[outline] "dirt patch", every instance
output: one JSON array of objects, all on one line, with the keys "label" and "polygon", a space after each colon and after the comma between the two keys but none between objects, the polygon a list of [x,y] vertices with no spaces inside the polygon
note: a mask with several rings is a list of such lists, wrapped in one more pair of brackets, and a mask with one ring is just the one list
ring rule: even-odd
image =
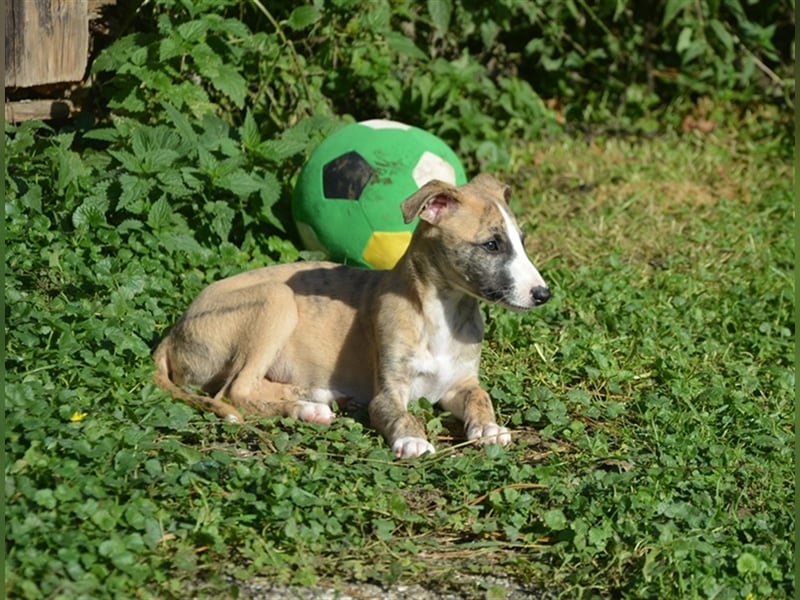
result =
[{"label": "dirt patch", "polygon": [[554,593],[528,587],[518,582],[506,578],[490,576],[484,577],[453,573],[448,589],[428,588],[418,584],[403,585],[399,584],[389,587],[385,587],[367,583],[343,583],[310,587],[290,587],[276,586],[267,579],[254,578],[245,582],[231,582],[238,593],[237,597],[243,600],[434,600],[474,600],[483,599],[524,600],[539,599],[544,600],[556,597]]}]

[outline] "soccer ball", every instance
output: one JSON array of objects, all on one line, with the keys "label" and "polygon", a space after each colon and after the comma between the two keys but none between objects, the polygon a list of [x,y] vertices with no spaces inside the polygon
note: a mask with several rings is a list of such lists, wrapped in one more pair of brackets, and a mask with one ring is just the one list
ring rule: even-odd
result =
[{"label": "soccer ball", "polygon": [[406,250],[417,221],[405,225],[399,205],[431,179],[437,179],[457,185],[466,184],[466,174],[456,155],[441,139],[421,129],[390,120],[371,120],[344,126],[325,139],[313,152],[300,174],[292,199],[292,212],[301,240],[307,249],[321,251],[332,260],[346,264],[383,269],[392,268]]}]

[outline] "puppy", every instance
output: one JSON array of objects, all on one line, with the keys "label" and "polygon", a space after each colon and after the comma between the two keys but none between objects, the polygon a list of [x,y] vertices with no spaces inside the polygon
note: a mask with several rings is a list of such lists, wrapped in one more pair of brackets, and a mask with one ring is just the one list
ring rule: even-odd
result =
[{"label": "puppy", "polygon": [[[484,329],[478,300],[495,303],[518,312],[546,303],[550,296],[548,287],[526,254],[519,229],[508,207],[510,189],[489,174],[481,174],[460,188],[434,179],[400,204],[406,224],[420,218],[407,251],[391,271],[362,270],[326,262],[306,262],[261,268],[220,280],[204,289],[157,348],[155,382],[173,395],[235,423],[243,420],[242,413],[263,416],[286,416],[323,424],[333,421],[332,403],[367,405],[371,424],[384,436],[398,458],[412,458],[434,450],[422,426],[407,410],[409,402],[424,397],[463,421],[466,437],[479,443],[509,444],[510,433],[497,424],[489,395],[481,388],[477,377]],[[186,385],[202,389],[203,394],[187,390]]]}]

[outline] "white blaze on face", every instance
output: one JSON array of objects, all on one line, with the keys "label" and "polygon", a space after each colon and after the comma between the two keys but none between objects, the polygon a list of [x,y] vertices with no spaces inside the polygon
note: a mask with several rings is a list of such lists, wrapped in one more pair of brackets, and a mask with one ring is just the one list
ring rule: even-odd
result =
[{"label": "white blaze on face", "polygon": [[507,236],[512,246],[512,257],[507,266],[513,285],[509,299],[511,303],[521,307],[532,307],[534,303],[531,292],[537,287],[547,287],[543,278],[528,257],[522,241],[520,232],[507,207],[498,202],[497,206],[504,220],[507,232]]}]

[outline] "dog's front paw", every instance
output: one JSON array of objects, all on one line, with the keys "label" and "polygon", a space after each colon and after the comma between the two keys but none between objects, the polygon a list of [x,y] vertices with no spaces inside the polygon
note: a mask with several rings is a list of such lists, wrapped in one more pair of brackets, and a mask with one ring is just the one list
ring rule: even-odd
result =
[{"label": "dog's front paw", "polygon": [[300,402],[301,406],[298,415],[299,419],[308,422],[326,424],[330,424],[334,419],[334,413],[327,405],[307,402]]},{"label": "dog's front paw", "polygon": [[407,459],[416,457],[426,453],[434,453],[435,449],[427,440],[415,437],[402,437],[393,442],[392,449],[396,457],[403,459]]},{"label": "dog's front paw", "polygon": [[510,432],[505,428],[493,423],[470,427],[467,433],[468,440],[473,440],[478,444],[495,444],[506,445],[510,443],[511,439]]}]

